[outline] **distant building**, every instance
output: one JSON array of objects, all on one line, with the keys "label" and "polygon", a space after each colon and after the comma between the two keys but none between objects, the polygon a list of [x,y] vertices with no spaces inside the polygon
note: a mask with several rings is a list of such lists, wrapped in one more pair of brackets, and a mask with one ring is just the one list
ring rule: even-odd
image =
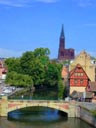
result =
[{"label": "distant building", "polygon": [[[93,96],[92,92],[85,92],[73,91],[70,96],[73,100],[81,101],[85,102],[83,101],[88,102],[92,102],[93,100]],[[85,95],[85,96],[84,97],[84,95]]]},{"label": "distant building", "polygon": [[94,81],[90,81],[88,86],[86,87],[86,91],[89,92],[93,92],[95,95],[96,97],[96,81],[92,82]]},{"label": "distant building", "polygon": [[68,66],[63,66],[61,74],[62,78],[62,79],[65,83],[68,79],[69,71]]},{"label": "distant building", "polygon": [[74,69],[71,70],[69,76],[70,91],[70,95],[73,91],[81,92],[85,92],[86,87],[90,84],[89,83],[90,80],[86,73],[80,64],[77,64]]},{"label": "distant building", "polygon": [[82,51],[81,51],[79,55],[75,57],[75,58],[71,64],[70,62],[69,70],[71,70],[75,68],[78,63],[80,64],[88,76],[91,81],[96,81],[96,65],[95,61],[93,61],[88,53],[84,50]]},{"label": "distant building", "polygon": [[58,60],[62,61],[63,60],[70,60],[74,59],[74,55],[75,57],[74,53],[74,49],[72,48],[66,49],[65,46],[65,38],[63,26],[62,24],[62,28],[60,38],[59,45],[58,56]]},{"label": "distant building", "polygon": [[7,71],[6,67],[4,65],[4,60],[0,60],[0,82],[3,80],[5,80]]}]

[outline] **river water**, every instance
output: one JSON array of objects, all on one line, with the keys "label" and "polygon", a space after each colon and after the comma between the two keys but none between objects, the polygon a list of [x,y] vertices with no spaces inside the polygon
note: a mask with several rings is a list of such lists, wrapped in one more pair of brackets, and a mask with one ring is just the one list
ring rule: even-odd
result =
[{"label": "river water", "polygon": [[37,107],[33,108],[25,109],[15,111],[8,114],[8,118],[2,117],[0,117],[0,128],[93,128],[93,127],[83,121],[79,119],[73,118],[67,118],[67,115],[63,113],[59,112],[56,110],[48,108],[40,107],[42,108],[35,108]]}]

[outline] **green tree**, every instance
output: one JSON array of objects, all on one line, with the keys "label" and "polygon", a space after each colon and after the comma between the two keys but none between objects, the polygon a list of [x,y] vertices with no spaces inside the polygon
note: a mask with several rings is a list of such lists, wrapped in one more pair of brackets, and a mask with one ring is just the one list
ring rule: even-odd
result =
[{"label": "green tree", "polygon": [[43,57],[41,56],[49,57],[50,51],[48,48],[38,48],[34,50],[34,53],[35,57]]},{"label": "green tree", "polygon": [[35,57],[33,52],[32,51],[28,51],[24,53],[23,53],[22,57],[20,59],[20,63],[21,71],[23,74],[27,74],[31,76],[33,72],[32,72],[34,65]]},{"label": "green tree", "polygon": [[28,75],[20,74],[13,71],[12,72],[8,72],[7,74],[6,81],[5,82],[10,85],[13,85],[17,87],[29,87],[29,88],[33,86],[33,82],[31,77]]},{"label": "green tree", "polygon": [[5,60],[5,64],[8,69],[8,72],[13,71],[15,71],[19,73],[20,72],[21,72],[20,62],[20,58],[9,58]]},{"label": "green tree", "polygon": [[35,87],[37,85],[41,86],[39,85],[43,85],[45,77],[45,69],[47,65],[49,62],[50,61],[48,56],[50,52],[49,49],[45,48],[39,48],[35,49],[32,53],[32,51],[26,52],[22,55],[20,62],[21,70],[22,68],[22,73],[27,74],[31,76],[34,82]]},{"label": "green tree", "polygon": [[[50,61],[49,58],[49,56],[50,52],[48,48],[38,48],[33,51],[28,51],[24,53],[23,54],[21,57],[22,58],[12,58],[6,59],[6,64],[8,68],[8,72],[14,72],[12,71],[16,72],[17,74],[28,75],[29,75],[33,81],[34,85],[42,85],[44,84],[45,76],[45,69]],[[9,76],[13,74],[11,73],[11,74],[7,76],[7,80]],[[21,82],[20,85],[21,87]]]},{"label": "green tree", "polygon": [[32,73],[33,71],[33,76],[32,76],[35,86],[37,85],[41,86],[39,85],[43,85],[45,77],[45,73],[44,66],[39,59],[36,59],[34,62],[34,66],[32,70],[33,70]]},{"label": "green tree", "polygon": [[63,99],[65,90],[65,87],[61,79],[58,83],[58,97],[59,99]]},{"label": "green tree", "polygon": [[61,78],[61,65],[56,63],[49,63],[46,69],[46,76],[45,81],[47,85],[52,85],[50,86],[58,85],[58,82]]}]

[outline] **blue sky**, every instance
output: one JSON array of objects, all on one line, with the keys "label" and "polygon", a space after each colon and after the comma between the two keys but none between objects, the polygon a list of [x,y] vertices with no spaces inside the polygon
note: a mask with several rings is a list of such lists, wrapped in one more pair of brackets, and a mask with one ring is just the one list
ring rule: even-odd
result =
[{"label": "blue sky", "polygon": [[50,49],[51,53],[50,57],[53,58],[57,58],[59,44],[59,40],[61,29],[62,24],[64,25],[64,29],[66,41],[66,48],[74,48],[76,52],[76,54],[83,50],[85,50],[90,54],[95,56],[96,58],[96,0],[0,0],[0,57],[16,57],[21,56],[23,52],[33,50],[40,47],[47,47]]}]

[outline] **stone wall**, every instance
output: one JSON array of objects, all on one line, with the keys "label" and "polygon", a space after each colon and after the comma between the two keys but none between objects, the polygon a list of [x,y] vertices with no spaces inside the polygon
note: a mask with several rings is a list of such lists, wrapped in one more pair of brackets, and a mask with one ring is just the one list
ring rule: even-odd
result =
[{"label": "stone wall", "polygon": [[96,118],[94,117],[90,111],[84,108],[80,107],[80,119],[81,119],[90,124],[91,124],[91,125],[96,127]]},{"label": "stone wall", "polygon": [[70,94],[74,91],[85,92],[85,88],[87,87],[78,87],[70,86]]}]

